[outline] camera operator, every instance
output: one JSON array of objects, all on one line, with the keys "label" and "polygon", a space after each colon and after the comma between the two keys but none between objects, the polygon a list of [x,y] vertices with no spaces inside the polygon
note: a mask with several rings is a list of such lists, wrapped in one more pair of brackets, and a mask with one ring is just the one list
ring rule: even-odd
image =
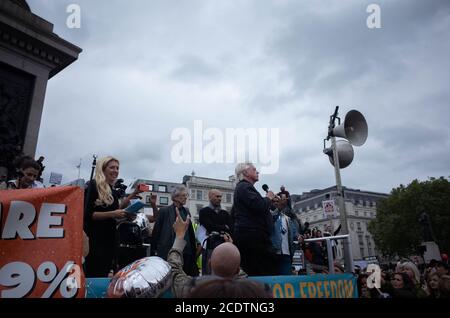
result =
[{"label": "camera operator", "polygon": [[113,267],[113,263],[115,248],[116,221],[125,218],[133,218],[122,209],[127,206],[132,198],[136,196],[138,191],[134,192],[119,203],[121,194],[116,187],[116,182],[119,171],[119,160],[109,156],[99,160],[96,167],[94,180],[91,180],[86,190],[85,199],[86,203],[85,210],[85,231],[89,238],[89,254],[86,258],[86,277],[107,277]]},{"label": "camera operator", "polygon": [[[222,193],[216,189],[209,190],[209,197],[210,203],[208,207],[202,208],[199,212],[199,222],[206,230],[206,234],[209,235],[206,246],[202,246],[202,275],[210,274],[210,269],[208,265],[208,260],[210,257],[213,249],[220,244],[224,242],[222,235],[226,233],[230,235],[232,231],[232,220],[230,214],[225,210],[221,209]],[[214,233],[217,235],[210,235]]]},{"label": "camera operator", "polygon": [[8,181],[7,186],[8,189],[23,189],[40,188],[44,188],[43,184],[36,180],[38,176],[40,170],[40,166],[35,160],[30,157],[24,157],[19,160],[18,165],[18,175],[17,179]]}]

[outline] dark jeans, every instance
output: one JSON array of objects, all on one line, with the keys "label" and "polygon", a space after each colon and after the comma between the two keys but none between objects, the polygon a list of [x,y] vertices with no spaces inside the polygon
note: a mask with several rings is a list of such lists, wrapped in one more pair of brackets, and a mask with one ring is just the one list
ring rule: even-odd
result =
[{"label": "dark jeans", "polygon": [[293,275],[292,266],[292,260],[290,255],[281,255],[277,254],[276,256],[277,262],[277,275]]},{"label": "dark jeans", "polygon": [[254,233],[235,233],[234,237],[234,241],[240,252],[241,256],[241,268],[250,276],[267,276],[276,275],[277,269],[276,255],[275,255],[270,239]]}]

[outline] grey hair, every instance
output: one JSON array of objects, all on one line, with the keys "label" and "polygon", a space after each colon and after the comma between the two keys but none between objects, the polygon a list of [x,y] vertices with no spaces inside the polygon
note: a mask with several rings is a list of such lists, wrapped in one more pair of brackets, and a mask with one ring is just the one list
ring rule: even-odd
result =
[{"label": "grey hair", "polygon": [[243,162],[245,163],[241,163],[237,164],[236,168],[235,169],[235,174],[238,180],[240,181],[244,179],[244,171],[254,166],[253,163],[249,162]]},{"label": "grey hair", "polygon": [[415,284],[420,283],[420,273],[417,267],[414,263],[410,261],[405,261],[407,262],[403,262],[401,265],[403,269],[406,267],[412,270],[414,274]]},{"label": "grey hair", "polygon": [[187,188],[183,185],[179,185],[177,186],[172,190],[171,194],[171,198],[172,200],[176,197],[180,195],[181,193],[186,192],[187,192]]}]

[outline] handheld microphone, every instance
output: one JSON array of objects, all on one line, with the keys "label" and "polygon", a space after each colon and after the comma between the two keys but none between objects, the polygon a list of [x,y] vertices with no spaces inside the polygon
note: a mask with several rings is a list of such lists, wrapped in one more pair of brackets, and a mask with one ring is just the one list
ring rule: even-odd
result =
[{"label": "handheld microphone", "polygon": [[263,184],[262,187],[263,191],[264,190],[267,194],[269,190],[269,188],[267,184]]}]

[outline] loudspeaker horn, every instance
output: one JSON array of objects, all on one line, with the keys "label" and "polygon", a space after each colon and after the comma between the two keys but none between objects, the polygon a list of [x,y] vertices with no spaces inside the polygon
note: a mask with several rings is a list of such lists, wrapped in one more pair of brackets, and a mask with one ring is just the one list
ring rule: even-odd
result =
[{"label": "loudspeaker horn", "polygon": [[[352,145],[347,141],[345,140],[337,140],[336,143],[336,147],[338,155],[339,161],[339,165],[340,169],[341,169],[345,168],[350,165],[353,160],[354,157],[354,153]],[[323,150],[324,153],[329,156],[330,163],[334,166],[334,162],[332,148],[327,148]]]},{"label": "loudspeaker horn", "polygon": [[348,140],[351,144],[356,146],[360,146],[364,144],[367,138],[368,134],[368,128],[367,123],[363,115],[359,111],[355,110],[351,110],[346,114],[344,122],[333,129],[333,135],[336,137],[342,137]]}]

